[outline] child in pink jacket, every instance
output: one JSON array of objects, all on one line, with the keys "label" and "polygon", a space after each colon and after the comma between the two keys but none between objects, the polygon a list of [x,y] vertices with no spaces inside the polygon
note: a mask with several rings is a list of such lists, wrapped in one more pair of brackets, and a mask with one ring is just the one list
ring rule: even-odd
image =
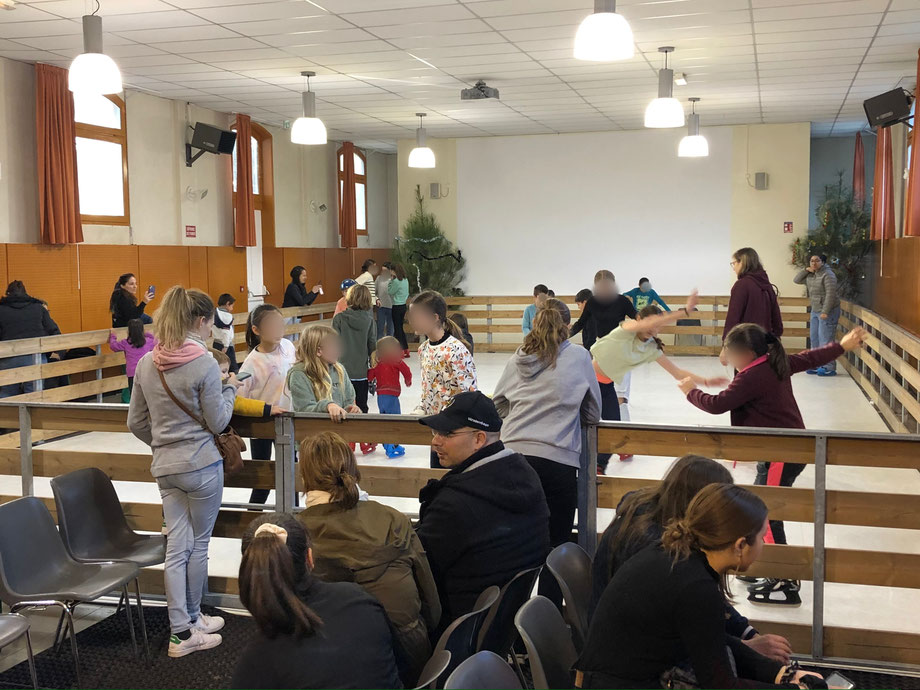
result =
[{"label": "child in pink jacket", "polygon": [[133,390],[133,382],[138,362],[145,354],[153,350],[156,340],[152,332],[145,331],[143,322],[139,319],[131,319],[127,325],[128,337],[122,340],[117,340],[116,331],[110,331],[109,346],[113,352],[121,351],[125,353],[126,371],[129,387],[122,392],[122,402],[126,404],[130,402],[131,391]]}]

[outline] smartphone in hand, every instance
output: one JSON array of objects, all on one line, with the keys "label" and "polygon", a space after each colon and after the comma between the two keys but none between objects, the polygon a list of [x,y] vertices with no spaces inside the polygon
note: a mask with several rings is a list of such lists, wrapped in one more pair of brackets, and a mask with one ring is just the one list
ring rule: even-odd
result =
[{"label": "smartphone in hand", "polygon": [[238,381],[243,381],[251,377],[252,375],[251,373],[247,372],[241,372],[236,374],[236,377]]}]

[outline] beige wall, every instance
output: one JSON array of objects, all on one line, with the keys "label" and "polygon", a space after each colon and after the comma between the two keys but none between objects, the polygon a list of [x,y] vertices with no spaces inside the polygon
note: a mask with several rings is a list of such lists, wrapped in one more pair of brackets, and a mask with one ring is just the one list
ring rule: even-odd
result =
[{"label": "beige wall", "polygon": [[38,241],[38,225],[37,162],[36,155],[35,119],[34,66],[0,58],[0,242],[27,243]]},{"label": "beige wall", "polygon": [[[421,169],[409,168],[407,164],[409,153],[415,146],[415,140],[402,140],[398,142],[398,166],[397,221],[399,232],[416,207],[415,192],[417,185],[421,185],[421,190],[427,209],[437,216],[445,236],[453,242],[457,242],[457,156],[455,139],[440,139],[428,138],[428,145],[434,152],[436,160],[436,167],[432,169]],[[446,192],[447,196],[437,200],[429,200],[429,185],[433,181],[442,185],[442,194]]]},{"label": "beige wall", "polygon": [[[797,270],[790,265],[790,243],[797,237],[808,233],[809,211],[810,123],[738,126],[733,128],[731,227],[731,251],[747,246],[756,248],[771,279],[783,296],[799,296],[803,289],[791,281]],[[769,190],[758,191],[753,187],[755,172],[766,172],[769,176]],[[784,234],[785,221],[793,221],[794,234]],[[731,257],[727,254],[725,258],[726,272]]]}]

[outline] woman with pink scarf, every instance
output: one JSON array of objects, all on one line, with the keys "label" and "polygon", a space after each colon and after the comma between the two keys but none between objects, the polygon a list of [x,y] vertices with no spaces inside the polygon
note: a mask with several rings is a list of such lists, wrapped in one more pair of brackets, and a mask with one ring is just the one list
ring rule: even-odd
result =
[{"label": "woman with pink scarf", "polygon": [[[223,383],[218,364],[208,351],[204,340],[210,336],[214,315],[214,305],[210,297],[201,291],[174,286],[165,295],[156,316],[155,331],[158,344],[137,363],[127,425],[132,433],[152,448],[151,472],[160,489],[167,532],[167,547],[164,574],[171,634],[168,649],[169,657],[179,657],[218,646],[223,639],[217,633],[224,625],[223,618],[201,614],[200,605],[207,574],[208,545],[221,504],[223,484],[223,462],[213,436],[222,432],[231,420],[237,383],[232,374],[229,383]],[[183,410],[172,398],[170,392],[188,411]]]}]

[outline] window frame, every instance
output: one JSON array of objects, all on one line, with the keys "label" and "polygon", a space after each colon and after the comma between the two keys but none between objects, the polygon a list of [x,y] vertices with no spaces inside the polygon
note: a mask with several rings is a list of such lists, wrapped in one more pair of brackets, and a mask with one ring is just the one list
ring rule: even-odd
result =
[{"label": "window frame", "polygon": [[[364,165],[364,174],[355,174],[355,184],[364,184],[365,225],[369,227],[368,201],[367,158],[365,153],[356,147],[354,147],[354,154],[360,158]],[[339,217],[341,217],[343,200],[342,197],[342,192],[344,184],[344,173],[341,169],[340,160],[343,157],[344,147],[340,147],[336,152],[335,160],[337,173],[336,178],[337,180],[336,187],[338,202]],[[355,229],[358,236],[369,236],[369,228],[365,226],[365,229]]]},{"label": "window frame", "polygon": [[[257,175],[253,182],[258,184],[259,193],[253,192],[254,209],[263,211],[263,193],[265,189],[264,178],[265,157],[264,142],[255,130],[255,123],[252,124],[253,131],[250,137],[250,147],[254,141],[256,145]],[[231,156],[231,182],[232,202],[235,207],[237,190],[235,189],[237,182],[234,175],[235,165],[237,160],[236,147],[240,144],[238,135],[235,146]],[[237,133],[237,126],[234,122],[230,129]]]},{"label": "window frame", "polygon": [[[81,224],[86,225],[96,225],[125,227],[130,226],[130,206],[128,172],[128,147],[126,105],[125,100],[117,95],[106,95],[105,97],[115,104],[119,108],[120,116],[120,128],[116,129],[74,121],[75,129],[75,146],[77,138],[91,139],[120,145],[122,154],[122,186],[124,214],[120,216],[115,216],[83,214],[81,208]],[[80,181],[78,177],[78,195]]]}]

